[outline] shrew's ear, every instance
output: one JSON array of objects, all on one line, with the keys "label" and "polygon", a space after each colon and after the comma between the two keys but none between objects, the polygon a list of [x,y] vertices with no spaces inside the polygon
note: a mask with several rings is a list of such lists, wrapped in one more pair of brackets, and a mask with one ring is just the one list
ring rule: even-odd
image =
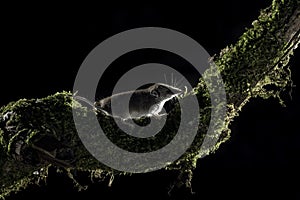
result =
[{"label": "shrew's ear", "polygon": [[159,93],[154,89],[150,91],[150,93],[152,96],[159,97]]}]

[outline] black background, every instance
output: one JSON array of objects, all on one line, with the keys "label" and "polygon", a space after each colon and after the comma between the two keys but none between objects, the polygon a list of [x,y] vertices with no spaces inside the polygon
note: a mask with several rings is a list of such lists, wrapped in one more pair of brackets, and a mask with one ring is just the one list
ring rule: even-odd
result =
[{"label": "black background", "polygon": [[[271,4],[271,1],[251,0],[243,1],[232,0],[223,2],[212,1],[208,2],[200,1],[198,5],[191,5],[186,2],[174,3],[167,6],[153,3],[136,5],[133,7],[89,5],[87,9],[84,5],[79,9],[49,5],[15,6],[7,7],[1,23],[1,36],[2,61],[0,71],[1,77],[0,92],[0,105],[22,98],[32,98],[43,97],[55,92],[65,90],[72,90],[73,83],[78,69],[89,52],[103,40],[119,32],[133,28],[148,26],[155,26],[173,29],[181,32],[195,39],[212,55],[216,54],[227,45],[234,43],[238,38],[258,15],[260,10]],[[240,115],[231,126],[232,130],[232,137],[227,143],[222,145],[216,153],[198,161],[198,165],[193,180],[193,191],[197,193],[191,197],[184,198],[185,193],[180,193],[180,199],[233,198],[239,199],[256,198],[267,198],[281,197],[287,199],[300,199],[299,172],[300,135],[297,128],[299,108],[299,89],[295,86],[292,93],[292,101],[285,93],[286,107],[280,106],[277,100],[271,99],[267,100],[253,99],[244,108]],[[164,175],[153,172],[120,179],[112,188],[102,187],[96,185],[84,192],[77,194],[59,177],[55,177],[49,180],[49,187],[29,191],[26,196],[39,198],[44,196],[59,198],[66,195],[70,198],[77,197],[88,198],[107,199],[114,197],[141,199],[148,197],[159,199],[168,199]],[[300,74],[298,67],[300,63],[300,52],[298,49],[290,63],[293,75],[294,84],[298,87]]]}]

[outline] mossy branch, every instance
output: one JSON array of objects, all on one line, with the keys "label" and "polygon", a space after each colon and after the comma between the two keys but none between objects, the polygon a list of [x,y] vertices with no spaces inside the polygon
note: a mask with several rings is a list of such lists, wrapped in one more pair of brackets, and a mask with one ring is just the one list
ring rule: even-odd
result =
[{"label": "mossy branch", "polygon": [[[299,44],[300,38],[300,1],[292,1],[274,0],[270,7],[262,11],[260,15],[239,39],[235,45],[229,46],[222,50],[220,54],[213,59],[221,73],[227,96],[227,113],[225,125],[221,127],[222,133],[216,145],[211,149],[200,148],[207,130],[210,118],[210,100],[206,85],[203,79],[199,79],[199,84],[194,90],[201,105],[199,131],[192,145],[180,159],[162,170],[176,170],[180,173],[178,181],[190,186],[191,172],[195,168],[197,159],[218,149],[219,145],[227,140],[230,135],[229,124],[238,114],[250,98],[259,96],[264,98],[277,97],[281,103],[280,93],[283,89],[292,84],[290,70],[288,66],[290,57]],[[105,177],[113,177],[121,172],[112,170],[98,162],[85,148],[78,137],[74,124],[72,114],[72,107],[78,110],[80,117],[85,118],[92,114],[89,110],[78,102],[74,101],[70,92],[61,92],[41,99],[22,99],[4,106],[0,110],[0,175],[1,197],[9,196],[32,184],[42,184],[47,177],[48,167],[53,166],[67,174],[73,179],[75,185],[80,188],[85,183],[79,183],[75,176],[80,172],[88,172],[92,181],[99,180],[105,180]],[[211,77],[216,76],[214,70],[207,70],[202,77]],[[106,130],[112,134],[116,131],[113,124]],[[112,120],[99,115],[100,121]],[[178,116],[178,111],[174,109],[170,115]],[[166,129],[167,134],[172,136],[172,131]],[[126,145],[131,142],[126,140]]]}]

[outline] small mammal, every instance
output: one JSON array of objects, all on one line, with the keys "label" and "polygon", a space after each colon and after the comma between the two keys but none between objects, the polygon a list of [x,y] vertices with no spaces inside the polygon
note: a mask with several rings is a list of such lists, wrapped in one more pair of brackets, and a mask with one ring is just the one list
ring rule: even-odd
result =
[{"label": "small mammal", "polygon": [[[156,83],[145,89],[140,89],[133,91],[129,91],[118,93],[100,100],[94,103],[90,101],[83,97],[78,96],[74,96],[75,99],[81,100],[87,103],[93,107],[97,111],[103,112],[107,115],[114,117],[121,118],[122,120],[133,119],[137,119],[143,117],[159,117],[165,114],[160,114],[165,103],[170,100],[183,94],[183,91],[180,89],[166,84],[160,83]],[[127,112],[124,103],[126,98],[128,100],[130,97],[129,106],[129,113]],[[114,105],[114,114],[112,114],[111,105],[112,100]]]}]

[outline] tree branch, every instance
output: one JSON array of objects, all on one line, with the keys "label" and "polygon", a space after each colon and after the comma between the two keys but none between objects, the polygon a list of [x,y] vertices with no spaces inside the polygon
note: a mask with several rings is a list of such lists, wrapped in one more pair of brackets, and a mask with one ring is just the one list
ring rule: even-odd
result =
[{"label": "tree branch", "polygon": [[[253,22],[251,27],[239,39],[236,44],[223,49],[220,54],[213,59],[221,73],[226,88],[228,109],[225,125],[221,127],[222,133],[217,144],[211,149],[201,149],[203,138],[208,128],[210,117],[210,100],[207,86],[202,78],[195,89],[195,93],[201,105],[199,131],[191,147],[181,158],[163,170],[174,170],[180,173],[178,181],[190,186],[191,172],[195,168],[197,159],[214,151],[229,138],[230,134],[229,124],[238,114],[249,99],[258,96],[263,98],[276,97],[280,99],[280,92],[291,83],[291,75],[288,65],[290,57],[300,42],[300,1],[284,1],[274,0],[270,7],[262,11],[258,19]],[[20,100],[16,102],[12,102],[0,109],[0,175],[1,197],[7,197],[33,184],[42,184],[46,178],[49,167],[53,166],[65,172],[80,189],[81,184],[76,178],[74,170],[87,172],[95,179],[102,181],[107,177],[112,177],[120,173],[101,164],[84,148],[77,134],[72,117],[72,107],[78,110],[80,117],[85,118],[94,114],[78,102],[74,101],[70,92],[60,92],[42,99]],[[216,76],[214,70],[207,70],[202,77],[211,77]],[[117,129],[114,124],[109,124],[107,131],[113,135]],[[113,120],[100,114],[98,120],[107,122]],[[179,112],[175,108],[170,115],[175,117]],[[173,133],[168,128],[164,131],[171,137]],[[126,141],[129,146],[132,141]],[[158,139],[163,143],[164,139]],[[92,128],[86,126],[87,130]]]}]

